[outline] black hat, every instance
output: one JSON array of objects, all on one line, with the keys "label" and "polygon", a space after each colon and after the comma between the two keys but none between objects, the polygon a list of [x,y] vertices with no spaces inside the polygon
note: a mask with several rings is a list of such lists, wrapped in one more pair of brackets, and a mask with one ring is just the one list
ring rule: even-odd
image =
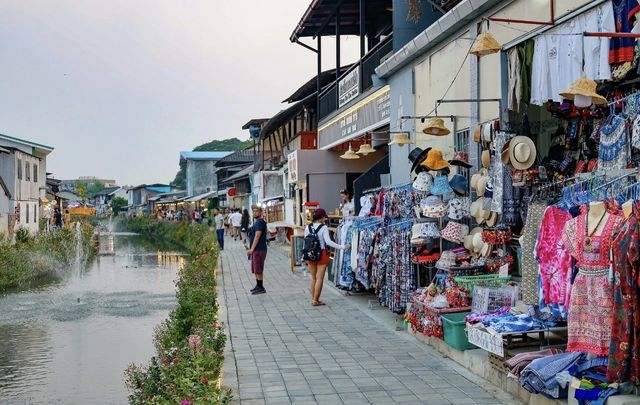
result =
[{"label": "black hat", "polygon": [[417,147],[412,150],[408,156],[409,161],[412,163],[411,172],[417,171],[416,173],[423,171],[427,171],[427,168],[419,165],[426,157],[426,156],[431,149],[430,147],[423,150],[422,148]]}]

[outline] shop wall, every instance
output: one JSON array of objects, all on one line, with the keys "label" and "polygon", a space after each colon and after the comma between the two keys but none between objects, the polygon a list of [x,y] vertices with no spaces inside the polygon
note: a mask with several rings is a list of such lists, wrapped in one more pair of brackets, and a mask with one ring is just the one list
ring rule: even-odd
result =
[{"label": "shop wall", "polygon": [[309,193],[309,201],[319,202],[321,207],[330,213],[336,209],[340,204],[339,197],[339,190],[345,188],[346,188],[346,177],[344,173],[316,173],[307,175],[307,181]]},{"label": "shop wall", "polygon": [[[390,115],[391,119],[390,126],[392,132],[397,131],[406,131],[413,135],[415,126],[413,120],[400,121],[400,117],[405,116],[413,116],[415,112],[414,104],[413,83],[413,67],[409,66],[404,68],[390,78],[389,83],[391,87],[391,108]],[[391,178],[391,184],[401,184],[410,181],[410,165],[407,157],[413,146],[414,145],[391,145],[389,148],[389,159]],[[392,133],[389,138],[394,138]]]}]

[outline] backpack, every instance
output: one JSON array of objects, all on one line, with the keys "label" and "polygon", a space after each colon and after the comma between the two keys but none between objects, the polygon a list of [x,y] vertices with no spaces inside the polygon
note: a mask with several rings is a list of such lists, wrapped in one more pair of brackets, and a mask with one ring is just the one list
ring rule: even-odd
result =
[{"label": "backpack", "polygon": [[303,241],[302,258],[308,261],[319,261],[322,253],[322,249],[318,234],[319,230],[325,225],[321,224],[317,229],[313,229],[313,225],[309,225],[309,234],[305,236]]}]

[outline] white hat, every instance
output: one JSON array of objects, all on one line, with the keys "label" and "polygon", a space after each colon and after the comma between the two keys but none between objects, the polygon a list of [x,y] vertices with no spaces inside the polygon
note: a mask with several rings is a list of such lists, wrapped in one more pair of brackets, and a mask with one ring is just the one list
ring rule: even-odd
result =
[{"label": "white hat", "polygon": [[432,175],[426,172],[420,172],[416,178],[413,184],[413,188],[418,191],[430,193],[433,185],[433,179]]},{"label": "white hat", "polygon": [[533,165],[536,159],[536,146],[531,138],[524,136],[516,136],[509,142],[509,156],[511,165],[516,169],[521,170],[527,170]]}]

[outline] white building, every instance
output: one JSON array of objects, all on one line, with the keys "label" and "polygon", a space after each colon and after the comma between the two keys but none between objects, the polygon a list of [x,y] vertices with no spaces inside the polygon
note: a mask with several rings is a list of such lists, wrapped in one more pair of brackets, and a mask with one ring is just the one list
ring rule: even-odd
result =
[{"label": "white building", "polygon": [[52,147],[0,134],[0,175],[4,180],[5,185],[10,196],[8,203],[8,225],[9,235],[14,230],[21,227],[28,229],[32,233],[37,233],[39,229],[39,221],[41,217],[41,202],[45,197],[46,188],[45,184],[46,178],[46,158],[53,151]]}]

